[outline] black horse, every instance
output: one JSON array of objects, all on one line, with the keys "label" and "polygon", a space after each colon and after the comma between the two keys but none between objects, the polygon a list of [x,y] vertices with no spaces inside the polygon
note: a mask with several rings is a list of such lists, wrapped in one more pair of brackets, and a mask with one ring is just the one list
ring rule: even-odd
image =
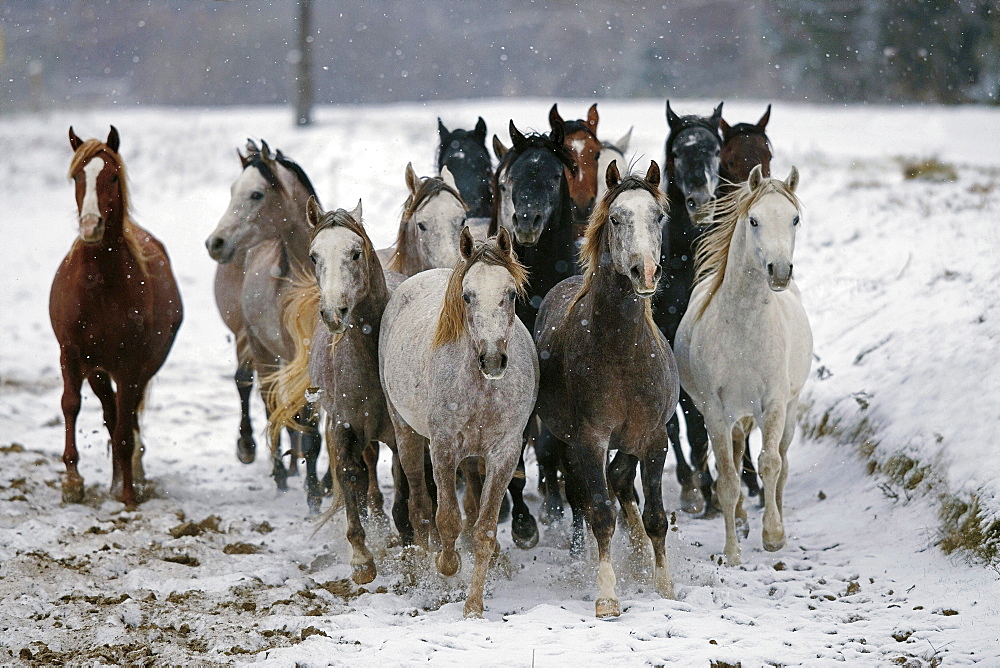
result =
[{"label": "black horse", "polygon": [[449,131],[438,118],[439,144],[437,154],[438,174],[446,165],[454,177],[460,194],[469,208],[468,218],[490,218],[493,206],[492,184],[493,176],[492,162],[485,144],[487,129],[484,120],[480,117],[474,129],[470,131],[459,129]]},{"label": "black horse", "polygon": [[[652,300],[654,320],[672,346],[677,328],[686,310],[693,286],[695,241],[704,230],[698,211],[713,198],[718,182],[721,145],[720,126],[722,102],[708,118],[693,115],[679,116],[673,112],[668,101],[666,105],[666,114],[670,130],[665,147],[665,187],[670,205],[669,218],[662,237],[661,262],[664,273],[662,281],[663,287]],[[682,388],[680,395],[681,410],[675,413],[668,424],[668,438],[673,445],[677,464],[677,478],[682,487],[681,500],[683,509],[689,513],[710,512],[712,476],[708,468],[708,438],[703,418]],[[678,415],[683,411],[691,453],[691,467],[687,463],[681,448]],[[692,466],[700,479],[695,481]]]},{"label": "black horse", "polygon": [[[517,302],[517,314],[532,332],[539,305],[551,288],[564,279],[578,273],[576,237],[573,226],[573,209],[566,175],[576,176],[577,166],[570,149],[565,146],[565,128],[560,118],[552,122],[550,134],[522,134],[511,121],[509,131],[513,146],[506,150],[495,135],[493,142],[500,162],[494,175],[494,190],[496,194],[489,234],[495,235],[501,224],[512,230],[518,257],[528,270],[530,279],[526,299]],[[558,472],[561,460],[560,445],[544,427],[535,437],[535,448],[539,467],[540,481],[546,497],[544,518],[550,520],[561,517],[563,505],[558,484]],[[515,523],[519,511],[515,497]],[[528,424],[531,431],[534,420]]]}]

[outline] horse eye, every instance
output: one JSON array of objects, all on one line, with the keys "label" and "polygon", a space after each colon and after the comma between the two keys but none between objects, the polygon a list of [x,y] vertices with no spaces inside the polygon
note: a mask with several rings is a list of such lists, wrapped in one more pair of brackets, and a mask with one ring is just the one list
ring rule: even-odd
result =
[{"label": "horse eye", "polygon": [[506,184],[502,183],[501,182],[500,187],[501,192],[506,192],[507,188]]},{"label": "horse eye", "polygon": [[421,231],[426,231],[426,227],[424,223],[421,222],[417,224],[418,229]]},{"label": "horse eye", "polygon": [[112,183],[114,183],[118,182],[119,178],[119,176],[116,172],[116,174],[113,174],[111,179]]},{"label": "horse eye", "polygon": [[264,194],[260,191],[253,191],[250,196],[251,201],[252,200],[259,200],[263,198]]},{"label": "horse eye", "polygon": [[467,294],[463,294],[463,299],[467,304],[470,303],[471,303],[471,299],[469,295]]},{"label": "horse eye", "polygon": [[798,225],[800,221],[800,217],[799,216],[795,216],[792,222],[793,226],[797,226]]},{"label": "horse eye", "polygon": [[751,217],[750,216],[749,221],[749,222],[752,227],[756,227],[758,226],[758,222],[755,218]]},{"label": "horse eye", "polygon": [[314,265],[317,263],[317,255],[314,253],[309,254],[310,259]]},{"label": "horse eye", "polygon": [[361,256],[361,254],[362,254],[360,249],[355,249],[353,256],[353,260],[357,261]]},{"label": "horse eye", "polygon": [[515,290],[510,290],[508,295],[510,300],[515,302],[517,294]]},{"label": "horse eye", "polygon": [[610,222],[614,225],[618,225],[619,223],[619,221],[614,215],[610,216]]}]

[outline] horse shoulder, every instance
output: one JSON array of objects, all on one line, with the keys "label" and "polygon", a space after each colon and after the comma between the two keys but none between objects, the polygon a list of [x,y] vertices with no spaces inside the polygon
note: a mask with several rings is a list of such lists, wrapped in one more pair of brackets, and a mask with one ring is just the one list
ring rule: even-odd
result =
[{"label": "horse shoulder", "polygon": [[561,281],[554,286],[546,295],[539,306],[538,313],[535,324],[534,336],[541,346],[543,339],[549,338],[554,331],[558,330],[560,323],[564,320],[571,301],[577,294],[583,282],[583,276],[575,275]]}]

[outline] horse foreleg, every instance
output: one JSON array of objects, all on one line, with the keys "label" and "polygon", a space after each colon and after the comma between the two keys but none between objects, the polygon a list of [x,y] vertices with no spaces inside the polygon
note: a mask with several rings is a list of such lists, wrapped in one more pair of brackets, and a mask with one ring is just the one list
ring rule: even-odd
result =
[{"label": "horse foreleg", "polygon": [[563,464],[566,496],[572,512],[572,519],[570,543],[570,557],[576,560],[582,559],[584,555],[585,541],[585,523],[589,510],[586,485],[582,479],[569,453],[569,446],[563,442],[556,440],[557,446],[560,450],[560,456]]},{"label": "horse foreleg", "polygon": [[682,388],[679,399],[680,409],[683,410],[689,444],[691,451],[691,464],[698,477],[697,481],[703,500],[705,515],[709,517],[714,516],[715,508],[712,498],[712,491],[713,479],[708,465],[709,437],[706,427],[704,418],[689,395]]},{"label": "horse foreleg", "polygon": [[498,446],[486,462],[486,473],[479,516],[474,529],[474,566],[464,611],[464,617],[481,618],[484,610],[484,592],[487,573],[491,561],[499,546],[496,539],[499,510],[504,491],[512,477],[516,468],[522,439],[518,434],[511,442]]},{"label": "horse foreleg", "polygon": [[638,499],[634,487],[634,483],[638,459],[619,449],[609,466],[607,472],[609,484],[618,500],[633,549],[646,551],[646,534],[638,508]]},{"label": "horse foreleg", "polygon": [[780,452],[782,465],[775,492],[776,498],[776,503],[779,515],[783,523],[783,494],[784,488],[789,472],[789,467],[787,453],[794,436],[795,424],[795,416],[798,404],[798,397],[796,396],[788,405],[786,409],[786,416],[785,425],[780,444]]},{"label": "horse foreleg", "polygon": [[706,414],[706,424],[715,456],[718,475],[716,486],[716,493],[725,523],[725,547],[724,552],[729,566],[739,565],[741,553],[736,530],[736,509],[741,491],[739,477],[733,457],[733,434],[732,425],[728,423],[724,416],[724,409],[720,406],[709,409],[712,414],[710,418]]},{"label": "horse foreleg", "polygon": [[665,598],[674,598],[674,589],[665,547],[665,541],[668,525],[662,497],[662,474],[666,455],[661,449],[654,447],[647,449],[652,453],[641,461],[641,474],[645,501],[642,516],[645,532],[652,543],[654,558],[654,584],[659,594]]},{"label": "horse foreleg", "polygon": [[360,518],[360,512],[366,503],[368,471],[362,453],[365,443],[359,442],[358,435],[351,429],[342,424],[334,424],[332,419],[326,430],[328,454],[334,465],[343,496],[347,521],[347,538],[353,549],[351,561],[353,581],[358,584],[370,583],[376,576],[376,568],[373,557],[365,543],[366,534]]},{"label": "horse foreleg", "polygon": [[[742,474],[742,468],[746,453],[745,449],[749,434],[753,426],[753,421],[749,418],[734,424],[732,437],[733,463]],[[736,510],[736,525],[738,531],[743,538],[749,537],[749,523],[746,511],[744,507],[744,495],[741,487],[739,492]]]},{"label": "horse foreleg", "polygon": [[785,533],[780,510],[777,503],[777,485],[782,465],[780,446],[786,421],[787,413],[785,406],[765,407],[762,435],[763,446],[759,461],[760,470],[764,483],[764,497],[765,501],[762,536],[764,548],[769,551],[780,550],[785,544]]},{"label": "horse foreleg", "polygon": [[537,545],[539,538],[537,523],[523,499],[523,493],[526,483],[525,469],[522,446],[514,475],[507,486],[512,502],[511,533],[514,542],[520,549],[529,549]]},{"label": "horse foreleg", "polygon": [[579,441],[568,449],[574,459],[574,465],[586,487],[591,527],[598,545],[599,560],[597,582],[598,593],[595,603],[596,617],[620,616],[620,605],[616,591],[616,577],[611,560],[611,542],[615,528],[615,512],[612,505],[606,477],[608,435],[584,427]]},{"label": "horse foreleg", "polygon": [[254,439],[252,423],[250,415],[250,402],[253,385],[253,367],[249,361],[241,361],[234,375],[234,380],[239,394],[241,406],[241,416],[237,446],[237,456],[239,461],[246,464],[252,463],[255,459],[256,444]]},{"label": "horse foreleg", "polygon": [[75,437],[76,423],[81,403],[82,374],[77,360],[67,355],[64,350],[61,356],[61,363],[64,387],[61,402],[64,419],[65,437],[63,460],[66,470],[66,477],[62,484],[62,498],[65,503],[78,503],[82,501],[84,493],[84,482],[78,471],[78,465],[79,455]]},{"label": "horse foreleg", "polygon": [[435,563],[438,570],[442,575],[449,577],[457,573],[461,567],[461,559],[455,548],[455,544],[462,529],[462,521],[456,490],[457,465],[456,456],[457,443],[451,440],[444,442],[433,440],[430,445],[430,450],[433,469],[433,475],[437,485],[437,496],[436,523],[441,543],[441,551],[435,556]]}]

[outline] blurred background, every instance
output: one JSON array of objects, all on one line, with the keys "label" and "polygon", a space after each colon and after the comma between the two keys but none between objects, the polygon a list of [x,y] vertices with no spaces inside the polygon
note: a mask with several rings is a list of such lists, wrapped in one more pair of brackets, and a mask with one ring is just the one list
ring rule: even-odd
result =
[{"label": "blurred background", "polygon": [[357,103],[510,97],[602,99],[669,97],[889,103],[997,104],[1000,93],[1000,0],[691,0],[645,3],[620,0],[530,1],[466,0],[347,1],[335,0],[146,0],[142,1],[0,0],[0,113],[125,105],[297,105],[295,119],[307,124],[311,103]]}]

